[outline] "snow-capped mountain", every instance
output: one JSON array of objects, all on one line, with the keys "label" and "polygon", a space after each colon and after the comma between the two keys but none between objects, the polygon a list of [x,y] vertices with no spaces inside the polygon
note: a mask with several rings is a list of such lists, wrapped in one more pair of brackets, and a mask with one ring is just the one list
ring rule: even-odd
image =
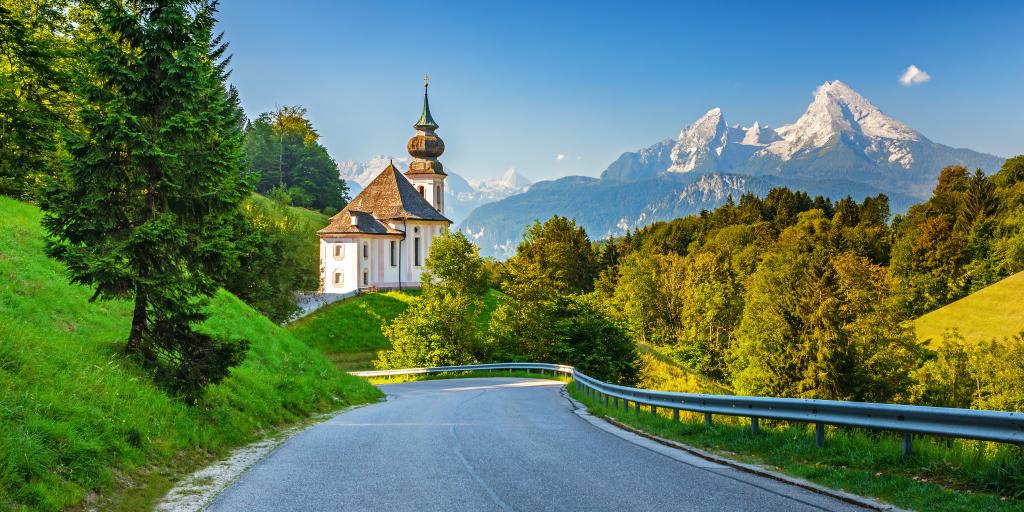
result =
[{"label": "snow-capped mountain", "polygon": [[510,168],[501,176],[494,179],[469,179],[467,181],[471,188],[479,194],[481,198],[495,200],[504,198],[514,194],[525,192],[532,184],[532,182],[516,172],[515,168]]},{"label": "snow-capped mountain", "polygon": [[[468,180],[449,169],[445,169],[447,174],[445,192],[445,215],[456,224],[460,223],[473,209],[484,204],[500,200],[526,191],[532,183],[511,168],[500,177],[492,179],[474,179]],[[400,169],[407,169],[412,157],[393,157],[381,154],[376,156],[365,162],[343,161],[338,163],[339,176],[348,183],[351,197],[355,196],[391,162]]]},{"label": "snow-capped mountain", "polygon": [[763,193],[778,185],[838,199],[850,195],[859,198],[880,193],[888,194],[893,212],[900,212],[913,203],[929,196],[942,167],[957,164],[994,173],[1004,161],[1000,157],[938,144],[898,120],[891,117],[841,81],[829,81],[818,87],[809,106],[795,122],[773,129],[756,122],[748,127],[728,124],[722,109],[714,108],[680,131],[678,136],[637,151],[624,153],[603,172],[600,179],[573,177],[535,184],[526,192],[476,209],[459,226],[477,241],[484,255],[510,256],[528,223],[556,214],[576,218],[594,239],[721,205],[730,194],[735,197],[745,192]]}]

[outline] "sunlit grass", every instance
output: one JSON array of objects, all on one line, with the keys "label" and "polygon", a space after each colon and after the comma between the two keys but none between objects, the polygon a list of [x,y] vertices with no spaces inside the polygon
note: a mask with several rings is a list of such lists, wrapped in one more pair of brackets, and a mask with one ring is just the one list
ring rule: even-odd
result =
[{"label": "sunlit grass", "polygon": [[0,196],[0,509],[57,510],[88,501],[99,510],[137,510],[147,508],[173,484],[175,476],[282,426],[300,421],[313,413],[376,400],[381,393],[364,381],[339,371],[324,357],[225,291],[217,295],[209,305],[210,318],[201,329],[220,336],[252,342],[246,359],[224,382],[211,388],[198,407],[189,407],[154,386],[148,375],[120,354],[130,326],[131,308],[127,302],[89,302],[90,289],[69,285],[62,267],[45,256],[38,208]]}]

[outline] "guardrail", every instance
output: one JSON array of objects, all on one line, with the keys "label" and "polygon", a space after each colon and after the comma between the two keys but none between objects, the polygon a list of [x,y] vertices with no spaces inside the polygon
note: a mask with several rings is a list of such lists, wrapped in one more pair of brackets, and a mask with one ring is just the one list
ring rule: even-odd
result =
[{"label": "guardrail", "polygon": [[570,366],[542,363],[497,363],[490,364],[350,372],[354,375],[369,377],[474,371],[533,370],[570,375],[575,389],[589,398],[628,412],[631,404],[638,414],[641,406],[647,406],[654,415],[661,408],[672,411],[673,419],[679,421],[679,411],[703,413],[705,424],[711,425],[714,414],[750,418],[752,432],[759,433],[759,419],[771,419],[815,424],[816,442],[819,447],[824,445],[826,425],[893,431],[902,434],[902,450],[905,455],[912,451],[912,435],[925,435],[1019,444],[1024,444],[1024,413],[860,402],[681,393],[649,390],[607,383],[588,376]]}]

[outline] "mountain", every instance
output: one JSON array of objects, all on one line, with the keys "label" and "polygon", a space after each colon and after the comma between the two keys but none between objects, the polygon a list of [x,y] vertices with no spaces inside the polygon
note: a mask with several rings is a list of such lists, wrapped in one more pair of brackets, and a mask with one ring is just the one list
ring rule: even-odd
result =
[{"label": "mountain", "polygon": [[484,255],[508,256],[527,223],[557,214],[576,218],[593,238],[622,234],[625,230],[717,207],[731,194],[736,197],[745,192],[763,193],[775,186],[785,186],[838,199],[850,195],[858,198],[885,192],[895,213],[928,196],[942,167],[956,164],[993,171],[1001,165],[1003,158],[935,143],[903,123],[887,115],[846,84],[833,80],[818,87],[808,108],[794,123],[772,129],[757,122],[750,126],[729,125],[721,108],[713,108],[681,131],[675,139],[666,139],[638,151],[625,153],[606,168],[599,179],[573,177],[535,184],[526,192],[474,210],[459,227],[476,239]]},{"label": "mountain", "polygon": [[[472,210],[478,206],[503,199],[512,195],[525,192],[533,184],[510,167],[502,176],[492,179],[466,179],[446,168],[447,177],[445,181],[445,215],[456,224],[461,223]],[[378,155],[365,162],[343,161],[338,163],[339,176],[348,183],[352,198],[356,195],[391,162],[401,169],[408,168],[411,157],[391,157],[387,155]]]}]

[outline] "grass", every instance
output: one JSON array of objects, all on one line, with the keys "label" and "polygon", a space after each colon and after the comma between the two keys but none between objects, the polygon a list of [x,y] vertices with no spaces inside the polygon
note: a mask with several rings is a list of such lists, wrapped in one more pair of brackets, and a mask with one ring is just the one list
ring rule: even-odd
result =
[{"label": "grass", "polygon": [[339,368],[347,371],[371,369],[378,350],[390,348],[390,342],[382,335],[381,326],[406,310],[411,302],[419,295],[419,290],[403,290],[360,294],[354,297],[330,304],[286,326],[295,337],[321,352]]},{"label": "grass", "polygon": [[637,343],[637,348],[640,356],[639,381],[635,386],[646,389],[690,393],[733,394],[730,389],[716,382],[693,371],[661,352],[655,347],[642,343]]},{"label": "grass", "polygon": [[584,397],[570,386],[570,394],[597,416],[609,417],[649,433],[710,451],[732,459],[761,465],[826,486],[877,499],[905,508],[920,510],[979,511],[983,510],[1024,511],[1024,452],[1020,447],[971,441],[955,441],[915,438],[913,455],[906,457],[901,456],[899,437],[891,435],[847,429],[828,428],[825,447],[819,449],[814,442],[813,427],[809,425],[762,421],[760,435],[751,434],[748,419],[716,416],[712,427],[703,426],[703,415],[683,412],[678,423],[663,409],[655,416],[646,408],[637,414],[631,406],[629,414]]},{"label": "grass", "polygon": [[[378,351],[390,348],[390,343],[382,334],[381,327],[406,310],[419,294],[419,290],[412,290],[363,293],[354,297],[330,304],[286,326],[294,336],[320,351],[340,369],[347,371],[372,369]],[[492,312],[497,306],[501,293],[491,289],[484,298],[484,308],[479,321],[480,328],[485,328]]]},{"label": "grass", "polygon": [[252,341],[247,358],[224,382],[211,388],[198,406],[189,407],[155,387],[146,373],[120,355],[129,328],[131,309],[127,302],[89,302],[90,289],[69,285],[62,267],[43,254],[43,233],[39,225],[41,212],[32,206],[0,196],[0,510],[57,510],[72,507],[124,510],[146,510],[172,486],[177,477],[199,467],[237,447],[317,413],[378,399],[382,394],[364,380],[340,372],[323,356],[225,291],[218,294],[209,304],[210,319],[200,328],[216,335]]},{"label": "grass", "polygon": [[1024,272],[1019,272],[957,301],[921,316],[914,323],[918,338],[922,340],[941,340],[945,332],[950,329],[955,329],[969,342],[1000,340],[1020,334],[1024,331]]}]

